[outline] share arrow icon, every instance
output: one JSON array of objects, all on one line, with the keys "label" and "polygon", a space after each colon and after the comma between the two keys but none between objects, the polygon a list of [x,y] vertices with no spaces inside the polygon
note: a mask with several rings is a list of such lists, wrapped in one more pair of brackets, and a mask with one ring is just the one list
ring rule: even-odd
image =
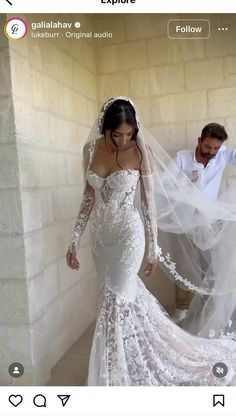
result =
[{"label": "share arrow icon", "polygon": [[57,395],[60,400],[61,400],[63,407],[65,406],[71,396],[69,395]]}]

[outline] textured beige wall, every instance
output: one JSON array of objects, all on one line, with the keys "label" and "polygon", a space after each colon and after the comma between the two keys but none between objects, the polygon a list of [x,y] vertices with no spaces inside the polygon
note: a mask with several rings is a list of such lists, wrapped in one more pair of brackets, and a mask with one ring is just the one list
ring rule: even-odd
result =
[{"label": "textured beige wall", "polygon": [[[193,147],[203,125],[210,121],[218,121],[224,123],[229,132],[230,138],[229,144],[235,145],[236,119],[236,17],[229,15],[220,15],[204,16],[209,17],[211,25],[211,35],[209,39],[203,40],[174,40],[167,37],[167,20],[178,17],[169,15],[117,15],[102,16],[96,15],[94,26],[95,30],[105,30],[113,31],[114,37],[108,40],[101,40],[96,52],[98,67],[98,98],[100,105],[108,96],[123,94],[131,96],[137,103],[141,113],[142,121],[152,132],[167,151],[173,154],[178,150],[187,147]],[[228,31],[223,33],[217,30],[220,25],[228,25]],[[196,18],[201,16],[184,15],[179,18]]]},{"label": "textured beige wall", "polygon": [[[25,261],[23,231],[23,218],[20,192],[18,158],[17,154],[13,103],[12,96],[12,89],[10,73],[10,62],[8,42],[6,38],[0,37],[0,196],[0,307],[0,386],[14,381],[9,377],[8,370],[8,366],[17,359],[21,359],[27,369],[31,369],[31,342],[27,327],[24,325],[29,321],[28,308],[28,300],[25,277]],[[6,19],[6,15],[0,15],[0,26]]]},{"label": "textured beige wall", "polygon": [[[81,268],[79,272],[71,271],[65,264],[65,254],[83,190],[82,169],[82,148],[99,107],[109,96],[128,95],[137,103],[143,124],[148,127],[162,145],[172,154],[181,149],[194,146],[203,124],[214,120],[225,124],[230,136],[229,145],[235,145],[236,117],[236,33],[235,18],[231,16],[214,16],[211,20],[212,37],[207,40],[171,40],[166,37],[166,25],[168,20],[177,16],[147,15],[80,15],[81,31],[113,31],[113,38],[100,40],[36,39],[26,38],[20,42],[10,42],[10,49],[6,40],[2,40],[0,52],[0,122],[1,126],[0,145],[1,160],[0,185],[2,195],[0,220],[1,296],[1,352],[12,354],[12,358],[2,354],[1,383],[6,384],[11,381],[6,371],[6,361],[23,360],[27,370],[19,384],[43,384],[49,379],[50,369],[86,328],[94,317],[97,298],[97,286],[86,233],[80,250]],[[173,299],[173,289],[159,273],[158,281],[152,280],[149,284],[165,306],[171,310]],[[223,34],[216,29],[221,24],[228,24],[229,30]],[[27,21],[36,21],[36,16],[27,16]],[[229,182],[234,174],[233,168],[227,178]],[[37,21],[45,20],[45,15],[37,16]],[[70,21],[70,15],[63,19]]]},{"label": "textured beige wall", "polygon": [[[17,360],[25,365],[25,374],[17,380],[17,384],[44,384],[50,378],[50,369],[84,331],[94,319],[97,299],[97,286],[88,243],[88,234],[84,236],[80,250],[81,268],[79,272],[73,271],[66,266],[65,257],[73,224],[79,207],[79,203],[83,190],[82,163],[82,149],[90,128],[95,119],[96,103],[96,78],[94,45],[86,41],[79,45],[75,41],[57,42],[25,38],[20,42],[12,43],[0,52],[4,60],[4,73],[8,79],[7,92],[14,105],[11,116],[14,121],[14,145],[9,144],[9,138],[2,137],[1,141],[7,141],[7,145],[1,144],[1,156],[6,164],[6,177],[3,181],[6,189],[7,199],[14,203],[10,214],[17,212],[20,219],[17,239],[20,243],[14,253],[18,241],[11,250],[9,256],[3,251],[5,272],[1,272],[2,281],[1,298],[5,302],[1,307],[5,330],[12,334],[12,322],[16,322],[17,330],[11,341],[10,352],[7,337],[3,337],[11,357],[10,362],[3,360],[4,367]],[[15,213],[13,219],[9,221],[11,232],[17,229]],[[24,271],[21,276],[18,267],[23,252]],[[11,279],[4,287],[4,281],[16,273],[17,283]],[[3,373],[2,380],[5,384],[14,381]],[[91,17],[85,17],[81,19],[91,27]],[[36,20],[36,16],[27,16],[27,22]],[[16,159],[15,167],[10,164],[10,158]],[[2,108],[7,100],[5,95],[1,104]],[[18,196],[14,190],[15,182],[18,187]],[[13,258],[17,262],[13,268]],[[7,306],[8,296],[11,302]],[[5,79],[0,81],[5,85]]]}]

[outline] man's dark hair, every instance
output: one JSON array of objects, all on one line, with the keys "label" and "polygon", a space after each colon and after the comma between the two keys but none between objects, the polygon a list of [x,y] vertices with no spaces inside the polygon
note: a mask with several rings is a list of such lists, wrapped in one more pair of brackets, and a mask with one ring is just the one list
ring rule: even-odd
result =
[{"label": "man's dark hair", "polygon": [[221,141],[224,142],[226,139],[227,141],[228,136],[225,130],[224,126],[221,125],[217,123],[208,123],[203,129],[201,134],[201,138],[202,142],[205,138],[209,137],[212,138],[216,138]]}]

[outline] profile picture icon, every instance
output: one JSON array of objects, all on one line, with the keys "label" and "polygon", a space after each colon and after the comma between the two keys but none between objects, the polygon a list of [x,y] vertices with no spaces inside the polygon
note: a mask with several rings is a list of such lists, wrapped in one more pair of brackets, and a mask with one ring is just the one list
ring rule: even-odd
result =
[{"label": "profile picture icon", "polygon": [[5,25],[4,26],[4,32],[7,38],[11,40],[21,40],[26,36],[27,32],[27,25],[25,21],[21,18],[17,17],[13,17],[6,21]]},{"label": "profile picture icon", "polygon": [[21,363],[17,362],[14,362],[9,366],[8,371],[11,377],[16,378],[20,378],[24,373],[24,367]]}]

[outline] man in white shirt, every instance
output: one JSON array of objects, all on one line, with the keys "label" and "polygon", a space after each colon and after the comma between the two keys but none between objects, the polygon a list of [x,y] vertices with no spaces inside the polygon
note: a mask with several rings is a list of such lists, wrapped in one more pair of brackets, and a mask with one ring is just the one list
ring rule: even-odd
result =
[{"label": "man in white shirt", "polygon": [[[198,144],[195,150],[183,150],[177,153],[175,160],[179,168],[184,171],[187,175],[206,196],[212,200],[217,200],[222,179],[225,168],[229,166],[236,165],[236,149],[227,148],[224,144],[228,137],[224,127],[217,123],[210,123],[203,128],[201,135],[198,139]],[[188,311],[188,308],[193,297],[193,293],[182,289],[176,286],[176,308],[173,319],[176,323],[181,323],[186,316]]]}]

